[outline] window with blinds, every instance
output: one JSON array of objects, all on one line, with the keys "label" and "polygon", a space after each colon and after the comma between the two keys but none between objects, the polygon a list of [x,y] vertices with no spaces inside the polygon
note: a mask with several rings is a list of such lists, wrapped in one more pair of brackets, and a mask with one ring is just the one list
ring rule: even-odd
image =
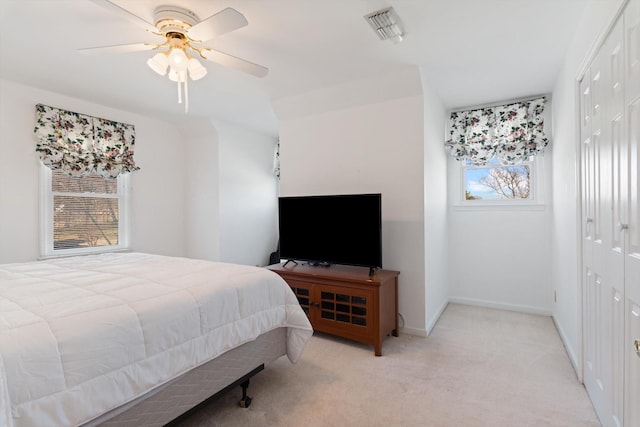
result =
[{"label": "window with blinds", "polygon": [[127,247],[127,229],[126,224],[127,212],[127,175],[121,175],[117,178],[107,178],[94,174],[78,178],[69,176],[61,171],[44,168],[45,181],[43,185],[44,190],[44,218],[43,255],[48,256],[109,251]]}]

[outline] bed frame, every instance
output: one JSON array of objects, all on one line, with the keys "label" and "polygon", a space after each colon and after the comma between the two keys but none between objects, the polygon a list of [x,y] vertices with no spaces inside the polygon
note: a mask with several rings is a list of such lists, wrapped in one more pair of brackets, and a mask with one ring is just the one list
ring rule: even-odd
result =
[{"label": "bed frame", "polygon": [[151,391],[135,400],[111,411],[83,425],[83,427],[103,426],[108,427],[143,427],[164,426],[215,395],[221,393],[238,384],[242,385],[243,395],[239,406],[248,406],[250,399],[246,394],[249,378],[259,372],[269,363],[286,353],[286,328],[278,328],[259,336],[256,340],[244,344],[223,354],[216,358]]}]

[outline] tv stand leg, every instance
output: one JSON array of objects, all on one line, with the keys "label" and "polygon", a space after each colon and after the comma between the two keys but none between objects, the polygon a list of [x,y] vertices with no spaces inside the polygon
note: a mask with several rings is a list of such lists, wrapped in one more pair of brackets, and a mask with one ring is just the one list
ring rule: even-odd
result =
[{"label": "tv stand leg", "polygon": [[381,349],[382,345],[382,344],[379,339],[374,345],[374,352],[375,356],[382,356],[382,351]]}]

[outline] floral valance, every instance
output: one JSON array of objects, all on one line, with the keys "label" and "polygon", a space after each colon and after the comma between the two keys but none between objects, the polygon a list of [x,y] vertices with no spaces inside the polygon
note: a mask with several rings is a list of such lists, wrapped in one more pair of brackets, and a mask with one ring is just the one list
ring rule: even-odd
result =
[{"label": "floral valance", "polygon": [[481,166],[487,164],[495,155],[502,165],[513,165],[528,160],[530,156],[537,155],[545,149],[549,142],[543,131],[544,123],[543,118],[545,98],[541,98],[493,107],[464,111],[452,112],[449,125],[449,138],[445,144],[446,149],[458,160],[467,160],[472,164]]},{"label": "floral valance", "polygon": [[38,104],[36,108],[36,125],[34,131],[37,138],[36,150],[39,154],[42,162],[48,167],[54,170],[59,169],[73,177],[80,177],[95,173],[106,178],[116,178],[119,174],[131,172],[139,169],[134,162],[135,129],[133,125],[126,124]]},{"label": "floral valance", "polygon": [[276,144],[274,155],[273,163],[273,167],[274,175],[275,173],[277,179],[280,179],[280,144],[279,139]]}]

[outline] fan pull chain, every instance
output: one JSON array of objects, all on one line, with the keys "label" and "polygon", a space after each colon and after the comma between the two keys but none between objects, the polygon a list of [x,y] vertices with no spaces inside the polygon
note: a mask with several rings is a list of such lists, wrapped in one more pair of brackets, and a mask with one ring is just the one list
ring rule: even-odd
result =
[{"label": "fan pull chain", "polygon": [[185,112],[187,114],[189,109],[188,100],[188,79],[185,73],[178,73],[177,81],[178,89],[178,103],[182,105],[183,98],[182,94],[183,90],[183,85],[184,87]]},{"label": "fan pull chain", "polygon": [[185,71],[184,88],[185,108],[185,113],[188,113],[189,107],[188,87],[188,76],[187,78],[186,73]]}]

